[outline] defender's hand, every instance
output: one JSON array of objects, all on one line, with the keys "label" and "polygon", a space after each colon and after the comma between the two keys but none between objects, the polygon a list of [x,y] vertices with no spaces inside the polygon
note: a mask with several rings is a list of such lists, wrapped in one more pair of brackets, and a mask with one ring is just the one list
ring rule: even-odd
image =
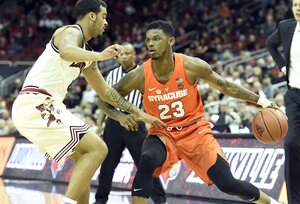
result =
[{"label": "defender's hand", "polygon": [[101,58],[100,60],[102,61],[110,59],[116,59],[119,55],[123,53],[123,48],[118,44],[114,44],[116,45],[112,45],[108,47],[100,53],[100,58]]}]

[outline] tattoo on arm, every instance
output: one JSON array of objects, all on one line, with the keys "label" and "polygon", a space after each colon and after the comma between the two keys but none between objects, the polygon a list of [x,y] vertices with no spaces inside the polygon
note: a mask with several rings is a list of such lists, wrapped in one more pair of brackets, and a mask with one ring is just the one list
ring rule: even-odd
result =
[{"label": "tattoo on arm", "polygon": [[237,98],[238,98],[242,97],[242,99],[245,93],[239,88],[237,87],[231,87],[230,90],[232,95],[236,97]]},{"label": "tattoo on arm", "polygon": [[136,80],[137,75],[135,72],[131,72],[126,75],[117,83],[113,85],[113,88],[109,89],[106,94],[106,96],[109,100],[113,102],[112,105],[125,111],[131,113],[133,113],[135,109],[135,106],[123,98],[123,96],[125,96],[131,92],[132,90],[133,89],[129,87],[133,84],[131,83],[137,83]]},{"label": "tattoo on arm", "polygon": [[229,83],[228,87],[227,87],[225,92],[224,93],[233,97],[236,98],[253,102],[257,102],[258,98],[258,95],[251,91],[243,87],[233,83]]},{"label": "tattoo on arm", "polygon": [[242,89],[235,88],[236,92],[235,90],[236,97],[244,100],[250,101],[256,103],[259,97],[260,96],[258,96],[254,93],[249,90],[244,88],[245,87],[241,87]]},{"label": "tattoo on arm", "polygon": [[213,86],[221,92],[227,95],[238,99],[250,101],[256,103],[259,97],[257,94],[247,89],[242,86],[232,82],[227,81],[219,76],[218,74],[214,74],[210,76],[210,81]]},{"label": "tattoo on arm", "polygon": [[118,119],[120,115],[121,114],[123,114],[113,106],[99,98],[96,101],[96,102],[98,106],[104,113],[104,114],[113,119],[117,121],[118,121]]},{"label": "tattoo on arm", "polygon": [[222,80],[217,80],[217,85],[221,88],[226,86],[226,82],[225,82]]},{"label": "tattoo on arm", "polygon": [[115,104],[116,106],[117,107],[127,112],[128,112],[132,113],[134,109],[133,110],[133,105],[129,102],[124,99],[115,89],[109,89],[106,94],[107,98]]}]

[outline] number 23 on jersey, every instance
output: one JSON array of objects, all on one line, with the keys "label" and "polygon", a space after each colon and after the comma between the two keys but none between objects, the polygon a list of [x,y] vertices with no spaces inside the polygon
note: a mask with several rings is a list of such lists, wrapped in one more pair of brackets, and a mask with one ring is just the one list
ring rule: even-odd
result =
[{"label": "number 23 on jersey", "polygon": [[176,101],[171,104],[172,105],[161,104],[158,106],[158,110],[160,110],[160,119],[162,119],[163,120],[172,118],[172,116],[176,117],[177,118],[183,117],[185,113],[183,105],[184,104],[180,101]]}]

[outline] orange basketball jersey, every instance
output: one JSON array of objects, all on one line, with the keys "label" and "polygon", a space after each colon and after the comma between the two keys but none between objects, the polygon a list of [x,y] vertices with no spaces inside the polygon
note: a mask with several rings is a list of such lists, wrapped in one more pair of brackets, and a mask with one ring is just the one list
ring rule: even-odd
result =
[{"label": "orange basketball jersey", "polygon": [[204,110],[200,95],[199,94],[197,88],[197,83],[192,84],[187,77],[184,63],[183,58],[181,54],[174,53],[175,59],[175,64],[174,71],[172,75],[167,83],[161,83],[157,81],[153,72],[152,63],[152,59],[147,60],[143,65],[144,66],[145,86],[143,97],[144,107],[147,113],[160,119],[168,126],[174,127],[175,126],[181,126],[190,123],[195,120],[204,116]]}]

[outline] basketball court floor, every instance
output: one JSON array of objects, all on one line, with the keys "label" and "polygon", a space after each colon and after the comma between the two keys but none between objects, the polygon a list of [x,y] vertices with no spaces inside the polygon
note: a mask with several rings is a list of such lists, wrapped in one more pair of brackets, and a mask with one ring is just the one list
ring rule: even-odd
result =
[{"label": "basketball court floor", "polygon": [[[51,182],[46,181],[28,180],[19,180],[1,179],[0,177],[0,204],[59,204],[59,199],[62,194],[66,189],[66,184],[54,184]],[[228,203],[237,204],[247,203],[245,202],[221,201],[213,200],[199,200],[199,198],[185,197],[179,197],[175,195],[170,195],[172,196],[168,196],[167,204],[215,204],[219,203],[230,204]],[[130,191],[119,191],[116,190],[111,192],[108,203],[106,204],[130,204],[131,202]],[[91,188],[90,203],[94,203],[95,188]],[[153,204],[153,202],[149,200],[149,204]]]}]

